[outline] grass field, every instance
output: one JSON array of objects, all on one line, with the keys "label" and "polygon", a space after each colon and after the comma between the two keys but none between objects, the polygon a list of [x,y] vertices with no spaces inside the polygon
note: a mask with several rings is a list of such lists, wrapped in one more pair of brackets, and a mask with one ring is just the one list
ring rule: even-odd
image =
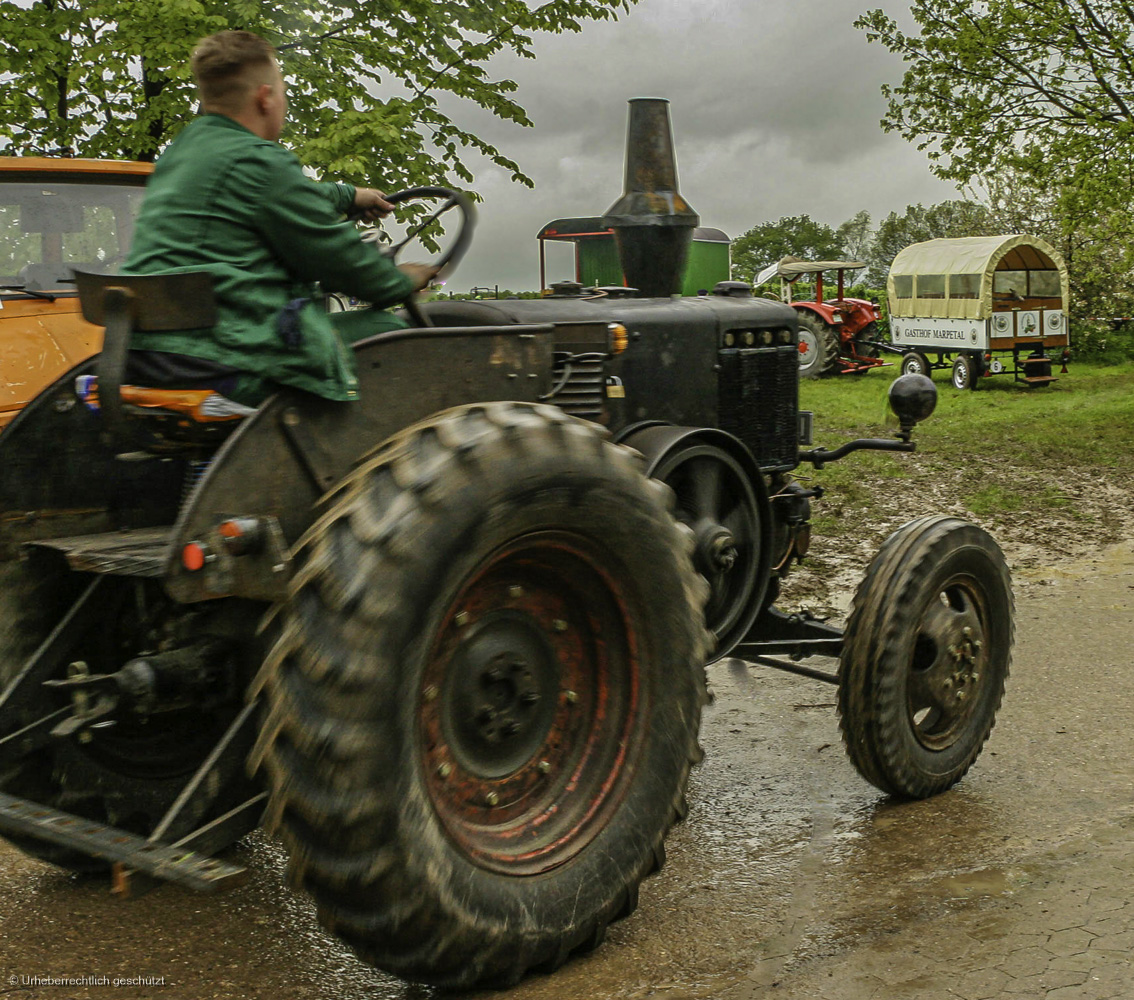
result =
[{"label": "grass field", "polygon": [[[824,487],[827,495],[814,504],[815,541],[805,574],[796,586],[811,587],[820,599],[827,587],[845,584],[839,577],[853,568],[855,576],[887,534],[906,520],[929,513],[949,513],[975,521],[993,532],[1011,559],[1022,565],[1053,561],[1134,535],[1134,362],[1117,365],[1078,363],[1047,388],[1028,389],[1001,375],[982,379],[978,391],[958,392],[949,384],[947,372],[934,373],[940,399],[935,414],[913,432],[919,450],[911,455],[859,451],[815,473],[802,465],[799,474]],[[815,413],[815,444],[831,449],[854,437],[890,437],[898,428],[885,403],[888,386],[898,372],[896,368],[801,384],[801,406]]]}]

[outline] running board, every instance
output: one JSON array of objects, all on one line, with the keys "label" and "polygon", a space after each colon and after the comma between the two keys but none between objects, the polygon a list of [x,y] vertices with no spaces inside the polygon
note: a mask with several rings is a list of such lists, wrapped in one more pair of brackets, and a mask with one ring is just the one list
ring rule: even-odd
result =
[{"label": "running board", "polygon": [[47,842],[138,871],[164,881],[173,882],[197,891],[212,892],[238,884],[247,877],[246,869],[191,850],[154,842],[124,830],[104,825],[33,802],[0,793],[0,834],[28,837]]}]

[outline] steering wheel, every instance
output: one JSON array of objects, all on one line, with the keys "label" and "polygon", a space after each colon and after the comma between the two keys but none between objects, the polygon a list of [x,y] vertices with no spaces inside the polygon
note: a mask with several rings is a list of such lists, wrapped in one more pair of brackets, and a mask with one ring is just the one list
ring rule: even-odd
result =
[{"label": "steering wheel", "polygon": [[[439,270],[455,268],[470,246],[475,225],[476,213],[472,202],[464,193],[441,187],[417,187],[386,195],[385,200],[395,205],[406,201],[427,198],[444,199],[440,207],[407,234],[400,242],[380,251],[392,259],[426,227],[450,209],[457,208],[460,213],[460,228],[453,243],[429,265]],[[406,311],[417,326],[424,327],[432,325],[421,311],[416,299],[416,293],[411,293],[404,303]]]}]

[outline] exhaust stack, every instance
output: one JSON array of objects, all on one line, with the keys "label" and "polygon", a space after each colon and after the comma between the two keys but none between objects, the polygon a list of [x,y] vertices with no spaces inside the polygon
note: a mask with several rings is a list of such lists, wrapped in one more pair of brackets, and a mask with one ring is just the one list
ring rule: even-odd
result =
[{"label": "exhaust stack", "polygon": [[676,162],[666,99],[638,98],[630,101],[624,195],[604,214],[603,225],[613,229],[626,284],[648,297],[668,296],[679,292],[694,228],[699,224],[699,217],[678,193]]}]

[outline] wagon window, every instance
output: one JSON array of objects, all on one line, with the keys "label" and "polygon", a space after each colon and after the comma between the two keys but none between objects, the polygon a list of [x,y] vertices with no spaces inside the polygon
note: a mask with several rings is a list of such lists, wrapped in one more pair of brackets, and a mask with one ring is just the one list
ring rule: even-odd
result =
[{"label": "wagon window", "polygon": [[913,297],[913,275],[893,275],[895,297],[899,299],[909,299]]},{"label": "wagon window", "polygon": [[1027,272],[1022,270],[999,270],[995,272],[993,288],[994,296],[1009,298],[1024,298],[1027,293]]},{"label": "wagon window", "polygon": [[945,298],[946,276],[943,274],[934,274],[930,275],[917,275],[917,297],[922,299],[929,298]]},{"label": "wagon window", "polygon": [[1035,297],[1060,297],[1062,293],[1059,271],[1055,270],[1035,270],[1029,272],[1030,294]]},{"label": "wagon window", "polygon": [[982,275],[976,274],[954,274],[949,276],[949,297],[953,299],[974,299],[979,298]]}]

